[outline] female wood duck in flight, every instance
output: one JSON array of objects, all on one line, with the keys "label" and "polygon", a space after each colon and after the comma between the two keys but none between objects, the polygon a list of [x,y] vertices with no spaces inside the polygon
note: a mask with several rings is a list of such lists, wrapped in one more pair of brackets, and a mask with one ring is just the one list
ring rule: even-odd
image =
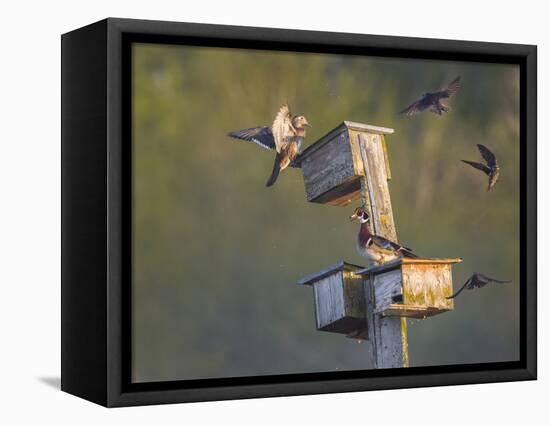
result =
[{"label": "female wood duck in flight", "polygon": [[489,178],[487,191],[490,191],[495,185],[498,181],[500,176],[500,168],[497,162],[496,157],[488,148],[481,144],[477,144],[478,149],[486,163],[486,165],[481,163],[465,160],[460,160],[463,162],[477,169],[482,171],[487,174]]},{"label": "female wood duck in flight", "polygon": [[293,166],[293,162],[300,152],[302,143],[306,134],[305,127],[311,127],[306,118],[301,115],[291,117],[290,109],[287,104],[283,104],[280,108],[271,127],[263,126],[245,129],[228,133],[228,136],[235,138],[254,142],[267,149],[276,150],[276,155],[272,173],[266,184],[268,187],[273,185],[277,179],[280,172],[289,166]]},{"label": "female wood duck in flight", "polygon": [[419,257],[413,253],[411,249],[402,246],[383,237],[371,234],[369,226],[370,219],[364,207],[358,207],[350,217],[350,220],[359,220],[361,224],[357,239],[357,247],[359,254],[367,258],[372,262],[380,264],[387,261],[403,257],[415,258]]}]

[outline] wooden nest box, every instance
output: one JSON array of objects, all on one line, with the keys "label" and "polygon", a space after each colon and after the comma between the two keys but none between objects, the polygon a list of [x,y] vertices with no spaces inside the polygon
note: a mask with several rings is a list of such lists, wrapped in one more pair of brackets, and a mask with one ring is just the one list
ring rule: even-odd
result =
[{"label": "wooden nest box", "polygon": [[[307,200],[311,202],[340,206],[344,206],[361,197],[361,177],[366,177],[370,188],[381,186],[387,187],[387,182],[391,177],[384,135],[394,133],[393,129],[346,121],[344,122],[317,141],[305,149],[298,159],[303,173]],[[381,163],[385,167],[378,167]]]},{"label": "wooden nest box", "polygon": [[349,334],[367,328],[366,308],[363,278],[354,272],[363,269],[363,267],[346,263],[342,261],[330,267],[301,279],[297,284],[304,285],[309,285],[313,287],[316,324],[318,330],[345,334]]},{"label": "wooden nest box", "polygon": [[454,306],[452,299],[446,299],[453,294],[451,265],[463,261],[459,259],[440,259],[402,258],[355,272],[366,280],[370,279],[374,303],[374,313],[385,316],[396,316],[416,318],[424,318],[452,310]]}]

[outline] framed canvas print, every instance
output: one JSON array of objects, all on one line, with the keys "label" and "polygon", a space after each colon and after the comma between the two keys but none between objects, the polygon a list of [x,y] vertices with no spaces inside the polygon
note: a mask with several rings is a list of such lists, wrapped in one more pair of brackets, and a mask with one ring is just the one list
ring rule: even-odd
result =
[{"label": "framed canvas print", "polygon": [[106,406],[119,406],[536,379],[536,46],[115,19],[107,19],[62,36],[62,390]]}]

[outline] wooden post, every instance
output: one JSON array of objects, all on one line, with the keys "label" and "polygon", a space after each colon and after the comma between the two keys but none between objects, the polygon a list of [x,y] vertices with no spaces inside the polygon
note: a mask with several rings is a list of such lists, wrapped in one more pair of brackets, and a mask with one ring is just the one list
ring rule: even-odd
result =
[{"label": "wooden post", "polygon": [[[363,133],[357,133],[357,138],[363,164],[364,172],[361,186],[363,199],[369,201],[366,205],[370,211],[372,232],[394,241],[398,241],[393,216],[388,184],[389,176],[384,143],[382,135],[373,134],[367,136]],[[392,316],[384,316],[374,312],[374,280],[368,275],[364,280],[364,285],[367,304],[367,319],[369,340],[373,346],[372,352],[374,368],[389,368],[408,367],[408,349],[406,317]]]}]

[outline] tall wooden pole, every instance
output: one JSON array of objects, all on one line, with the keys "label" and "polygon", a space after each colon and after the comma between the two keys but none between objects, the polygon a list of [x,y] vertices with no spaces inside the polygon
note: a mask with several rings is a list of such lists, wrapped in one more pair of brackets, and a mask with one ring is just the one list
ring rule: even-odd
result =
[{"label": "tall wooden pole", "polygon": [[[389,166],[386,160],[384,135],[359,133],[357,135],[363,166],[364,176],[361,180],[361,192],[363,204],[369,209],[371,219],[371,231],[393,241],[397,241],[388,184],[390,175]],[[375,368],[391,368],[408,367],[408,351],[406,317],[384,316],[374,313],[374,283],[372,277],[368,276],[364,280],[365,293],[367,305],[366,309],[368,329],[368,337],[372,359]]]}]

